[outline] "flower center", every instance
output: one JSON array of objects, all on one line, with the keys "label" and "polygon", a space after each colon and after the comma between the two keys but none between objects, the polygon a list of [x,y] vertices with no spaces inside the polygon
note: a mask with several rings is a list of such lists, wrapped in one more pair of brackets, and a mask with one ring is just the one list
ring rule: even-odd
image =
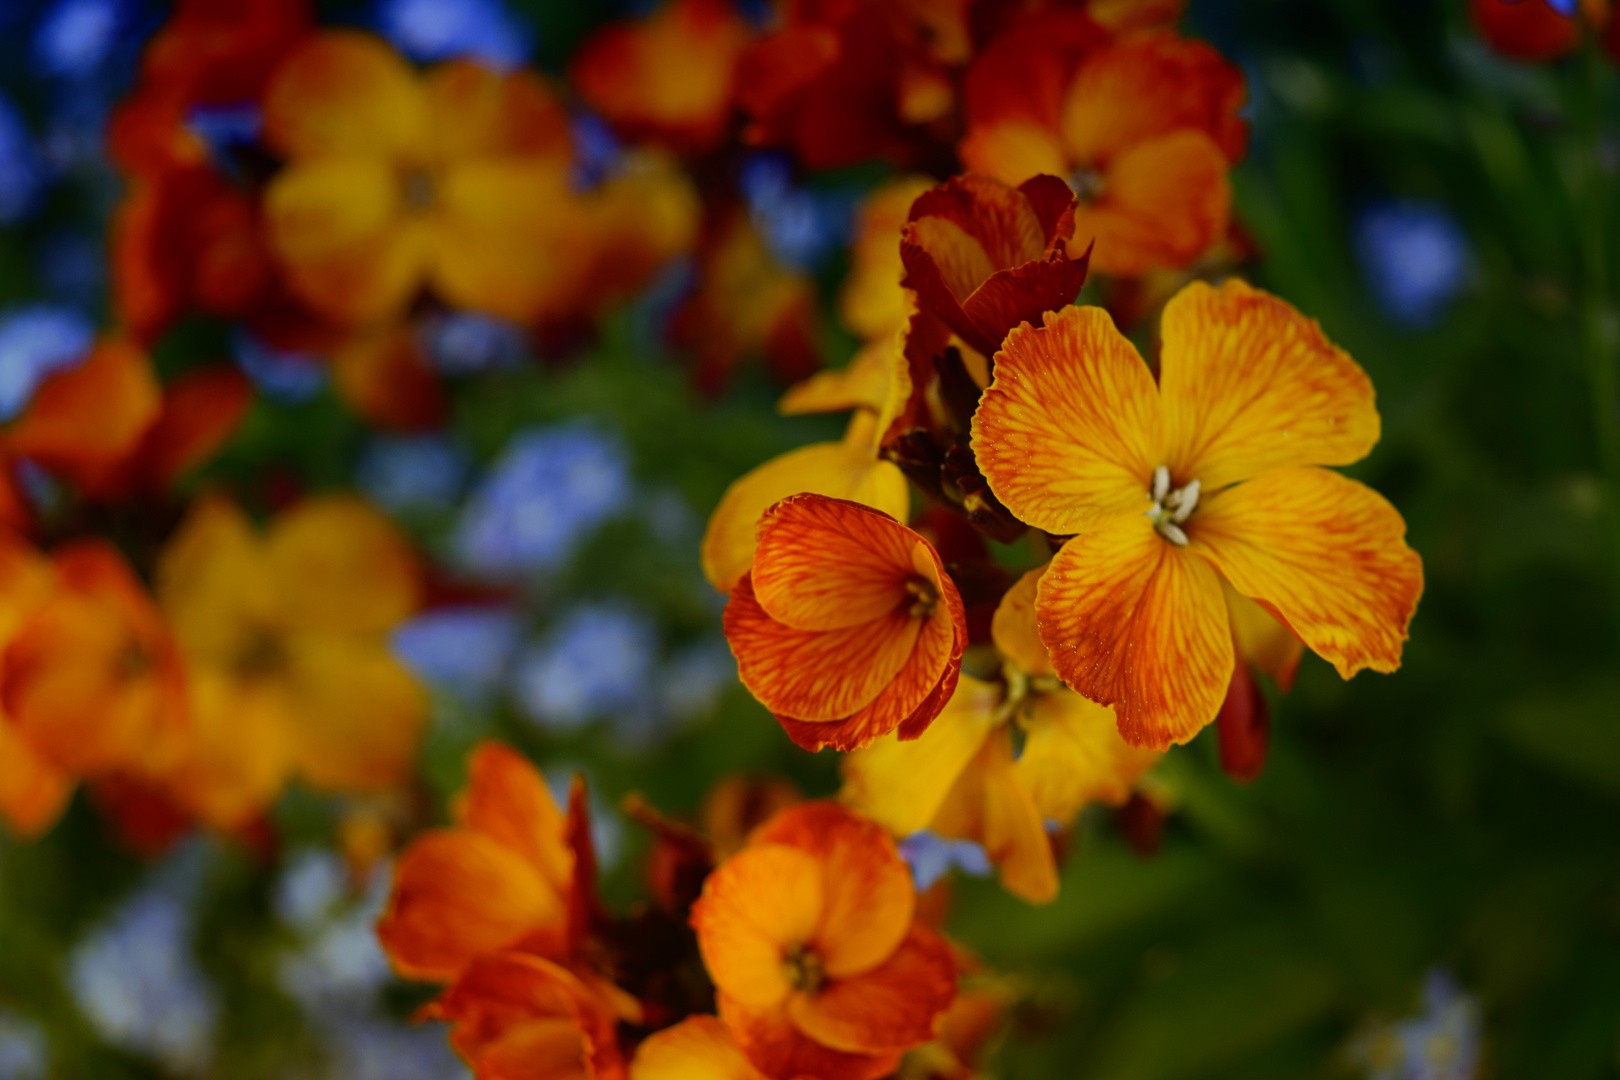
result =
[{"label": "flower center", "polygon": [[406,209],[413,212],[425,212],[433,208],[436,202],[436,183],[431,173],[424,169],[414,168],[406,171],[401,178],[401,196]]},{"label": "flower center", "polygon": [[804,945],[796,945],[787,952],[783,960],[784,974],[791,986],[796,990],[812,995],[819,992],[824,982],[825,976],[822,960],[818,953]]},{"label": "flower center", "polygon": [[1074,191],[1081,203],[1095,202],[1105,194],[1108,186],[1106,177],[1102,170],[1095,167],[1083,166],[1074,170],[1069,177],[1069,185]]},{"label": "flower center", "polygon": [[917,618],[929,618],[934,611],[939,599],[939,591],[933,583],[921,577],[912,577],[906,583],[906,591],[912,599],[909,610],[911,616]]},{"label": "flower center", "polygon": [[279,635],[270,629],[256,628],[234,658],[234,671],[241,678],[256,678],[272,675],[282,670],[287,662],[286,649]]},{"label": "flower center", "polygon": [[1169,469],[1162,465],[1155,469],[1150,493],[1154,504],[1145,512],[1159,533],[1177,546],[1186,546],[1189,540],[1182,526],[1197,507],[1200,490],[1200,480],[1194,479],[1181,488],[1171,490]]}]

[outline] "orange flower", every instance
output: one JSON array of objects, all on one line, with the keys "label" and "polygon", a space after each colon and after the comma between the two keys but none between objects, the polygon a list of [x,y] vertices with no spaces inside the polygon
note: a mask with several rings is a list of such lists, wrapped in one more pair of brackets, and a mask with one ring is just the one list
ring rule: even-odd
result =
[{"label": "orange flower", "polygon": [[[1244,153],[1248,130],[1237,114],[1246,96],[1242,73],[1206,45],[1164,33],[1146,33],[1088,51],[1076,47],[1075,32],[1054,37],[1051,47],[1010,32],[981,61],[995,77],[969,78],[968,131],[958,149],[965,165],[1015,184],[1040,174],[1064,175],[1079,195],[1070,251],[1084,251],[1094,243],[1093,265],[1105,274],[1133,276],[1158,267],[1179,267],[1195,259],[1226,232],[1230,214],[1229,165]],[[1037,53],[1020,66],[1009,63],[1025,50]],[[1068,66],[1062,82],[1052,77]]]},{"label": "orange flower", "polygon": [[327,790],[371,790],[401,781],[410,767],[426,711],[426,694],[389,653],[386,633],[416,607],[420,588],[414,556],[390,524],[360,501],[342,496],[310,499],[280,516],[262,538],[238,508],[218,498],[201,501],[166,547],[158,566],[158,594],[188,662],[194,739],[166,778],[177,800],[220,828],[235,827],[263,809],[294,774]]},{"label": "orange flower", "polygon": [[266,204],[270,241],[303,300],[341,323],[381,321],[401,313],[425,283],[449,303],[523,321],[554,308],[570,291],[589,251],[584,223],[566,209],[576,201],[569,185],[571,150],[566,114],[532,73],[498,74],[466,62],[449,62],[421,78],[380,41],[356,32],[330,31],[311,37],[283,62],[265,94],[265,140],[289,162],[268,188]]},{"label": "orange flower", "polygon": [[839,295],[839,310],[844,326],[866,341],[883,339],[904,328],[911,316],[901,279],[904,271],[899,241],[914,202],[934,185],[926,176],[907,176],[891,180],[868,195],[862,204],[855,241],[851,249],[851,266]]},{"label": "orange flower", "polygon": [[[1057,870],[1044,822],[1069,823],[1088,802],[1125,803],[1137,779],[1159,761],[1159,753],[1130,747],[1119,734],[1112,712],[1079,696],[1058,681],[1037,633],[1034,606],[1041,569],[1026,574],[1004,597],[993,618],[993,639],[1004,660],[998,684],[963,676],[950,703],[921,738],[910,744],[887,738],[843,758],[844,800],[900,837],[922,829],[980,843],[998,868],[1005,888],[1031,903],[1047,903],[1058,895]],[[1014,756],[1013,730],[1022,734],[1022,752]]]},{"label": "orange flower", "polygon": [[167,626],[122,556],[103,541],[80,541],[54,552],[55,588],[17,630],[5,654],[4,709],[29,744],[57,767],[80,776],[100,775],[120,769],[161,770],[186,735],[185,674]]},{"label": "orange flower", "polygon": [[711,873],[691,916],[704,961],[717,987],[720,1013],[745,1055],[759,1071],[776,1080],[810,1076],[848,1080],[874,1080],[895,1070],[902,1051],[933,1039],[937,1019],[952,1002],[956,989],[955,962],[945,941],[915,918],[916,898],[909,871],[880,827],[835,804],[816,802],[789,808],[756,831],[749,846]]},{"label": "orange flower", "polygon": [[[74,785],[74,776],[40,751],[15,724],[0,703],[0,817],[19,835],[28,839],[40,835],[54,823],[66,807]],[[51,564],[23,540],[7,532],[0,532],[0,651],[7,647],[41,604],[49,597],[56,582]]]},{"label": "orange flower", "polygon": [[641,1043],[630,1066],[630,1080],[768,1080],[750,1062],[737,1046],[728,1028],[716,1017],[697,1015],[654,1034]]},{"label": "orange flower", "polygon": [[1185,6],[1185,0],[1088,0],[1085,6],[1086,12],[1100,24],[1116,32],[1173,24],[1179,19]]},{"label": "orange flower", "polygon": [[424,351],[415,324],[407,321],[394,326],[357,333],[333,351],[331,359],[333,386],[339,397],[360,416],[379,428],[394,431],[430,430],[442,425],[447,408],[446,394]]},{"label": "orange flower", "polygon": [[444,1020],[452,1023],[451,1042],[478,1080],[625,1080],[627,1074],[616,1040],[616,1025],[622,1014],[616,1007],[630,1011],[626,1019],[639,1019],[630,1001],[608,987],[591,985],[562,966],[539,957],[515,952],[505,952],[474,959],[451,987],[422,1013],[423,1018]]},{"label": "orange flower", "polygon": [[917,738],[946,704],[956,684],[967,636],[963,604],[937,553],[925,539],[885,514],[853,502],[805,493],[782,501],[762,517],[753,568],[733,589],[724,616],[725,633],[738,660],[741,680],[775,715],[792,739],[812,752],[828,745],[846,751],[897,729],[902,739]]},{"label": "orange flower", "polygon": [[655,141],[678,151],[694,152],[712,148],[724,133],[730,119],[737,61],[750,38],[747,27],[727,0],[670,0],[644,20],[612,24],[598,31],[583,44],[570,63],[570,77],[587,104],[634,139]]},{"label": "orange flower", "polygon": [[993,355],[1010,329],[1071,303],[1086,280],[1087,258],[1070,259],[1067,251],[1074,226],[1075,199],[1065,183],[1050,175],[1029,178],[1015,190],[987,176],[957,176],[919,197],[911,208],[900,246],[905,272],[904,284],[917,292],[919,307],[939,318],[974,349],[986,356]]},{"label": "orange flower", "polygon": [[454,806],[455,827],[423,833],[408,847],[397,866],[393,893],[377,931],[395,969],[404,977],[434,981],[453,980],[478,958],[512,948],[560,958],[565,952],[576,859],[567,842],[568,826],[539,773],[520,755],[496,743],[483,743],[470,757],[468,786]]},{"label": "orange flower", "polygon": [[1405,524],[1392,506],[1367,487],[1318,466],[1350,464],[1368,454],[1380,434],[1371,383],[1354,361],[1287,303],[1234,280],[1217,289],[1197,282],[1178,294],[1163,311],[1160,385],[1101,308],[1071,308],[1010,334],[973,423],[972,448],[993,492],[1019,519],[1056,536],[1072,536],[1055,557],[1037,592],[1038,633],[1063,681],[1091,700],[1112,706],[1129,743],[1159,748],[1188,740],[1216,715],[1234,667],[1233,639],[1221,580],[1256,601],[1347,678],[1362,669],[1395,671],[1422,586],[1422,563],[1403,540]]}]

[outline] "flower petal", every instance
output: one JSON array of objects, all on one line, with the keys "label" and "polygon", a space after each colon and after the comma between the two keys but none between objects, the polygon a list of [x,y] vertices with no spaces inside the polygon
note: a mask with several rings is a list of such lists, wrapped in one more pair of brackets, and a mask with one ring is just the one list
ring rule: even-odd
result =
[{"label": "flower petal", "polygon": [[972,449],[992,491],[1022,521],[1058,535],[1078,532],[1106,515],[1148,508],[1150,479],[1162,456],[1162,422],[1157,390],[1144,361],[1102,308],[1072,307],[1046,316],[1044,327],[1025,326],[1011,332],[997,357],[994,378],[972,420]]},{"label": "flower petal", "polygon": [[1009,118],[971,127],[958,148],[963,164],[968,168],[1011,184],[1019,184],[1041,174],[1059,175],[1069,173],[1069,161],[1064,147],[1057,133],[1047,126],[1027,119]]},{"label": "flower petal", "polygon": [[159,416],[162,406],[162,391],[147,354],[123,341],[102,341],[79,366],[55,372],[40,385],[23,417],[3,436],[7,453],[27,457],[51,470],[64,473],[81,486],[97,488],[116,483],[118,469]]},{"label": "flower petal", "polygon": [[1173,269],[1187,266],[1219,240],[1229,227],[1231,196],[1227,162],[1207,134],[1184,129],[1132,145],[1110,162],[1104,174],[1105,191],[1097,201],[1076,208],[1074,236],[1068,250],[1076,255],[1090,247],[1092,265],[1101,273],[1134,278],[1155,269]]},{"label": "flower petal", "polygon": [[375,790],[403,782],[410,774],[428,711],[428,695],[414,677],[390,654],[384,642],[345,635],[312,632],[286,636],[288,657],[285,686],[288,698],[292,754],[303,777],[315,788],[333,791]]},{"label": "flower petal", "polygon": [[50,828],[66,809],[74,788],[74,778],[36,750],[10,721],[0,715],[0,820],[18,837],[25,840],[36,838]]},{"label": "flower petal", "polygon": [[[853,502],[811,495],[789,498],[768,509],[760,521],[752,575],[753,591],[758,602],[772,618],[794,629],[822,631],[841,630],[884,618],[910,602],[906,583],[917,576],[937,587],[939,575],[930,564],[938,562],[923,538],[895,520]],[[919,545],[925,572],[919,575]]]},{"label": "flower petal", "polygon": [[435,159],[442,162],[471,157],[537,155],[568,161],[573,156],[568,114],[536,73],[524,70],[502,73],[468,60],[454,60],[435,67],[426,77],[425,104]]},{"label": "flower petal", "polygon": [[905,743],[892,735],[845,756],[840,764],[845,783],[841,798],[900,837],[927,827],[957,779],[976,754],[995,724],[995,714],[1002,698],[1002,688],[963,675],[952,698],[922,737]]},{"label": "flower petal", "polygon": [[1233,663],[1233,645],[1219,579],[1206,561],[1162,538],[1143,514],[1115,517],[1070,540],[1052,561],[1038,588],[1037,607],[1041,635],[1059,675],[1075,690],[1095,702],[1113,707],[1122,736],[1133,745],[1160,749],[1188,740],[1213,719],[1225,694]]},{"label": "flower petal", "polygon": [[1253,600],[1239,593],[1223,580],[1223,592],[1226,598],[1237,649],[1243,659],[1271,677],[1282,692],[1286,693],[1291,687],[1305,648],[1304,643],[1288,628]]},{"label": "flower petal", "polygon": [[284,156],[295,159],[320,156],[377,157],[424,157],[427,131],[426,103],[416,76],[400,56],[375,37],[353,31],[327,31],[312,37],[284,61],[264,93],[265,140]]},{"label": "flower petal", "polygon": [[836,1077],[840,1080],[875,1080],[892,1075],[900,1064],[900,1051],[891,1051],[874,1054],[852,1054],[826,1047],[803,1033],[790,1017],[786,1000],[766,1009],[750,1009],[722,990],[717,996],[720,1017],[752,1064],[767,1076],[774,1078]]},{"label": "flower petal", "polygon": [[366,635],[382,635],[413,612],[421,598],[418,564],[404,539],[390,521],[360,499],[347,496],[324,496],[308,499],[278,517],[266,538],[266,552],[286,619],[294,626]]},{"label": "flower petal", "polygon": [[1085,805],[1096,800],[1119,806],[1129,799],[1136,779],[1156,765],[1162,756],[1158,751],[1133,747],[1121,737],[1113,711],[1066,689],[1036,696],[1024,721],[1025,744],[1014,770],[1044,819],[1067,822]]},{"label": "flower petal", "polygon": [[486,741],[475,748],[469,760],[467,787],[455,803],[455,816],[459,826],[486,834],[525,858],[561,896],[571,887],[574,860],[565,842],[565,819],[539,772],[525,757],[498,743]]},{"label": "flower petal", "polygon": [[1404,541],[1405,523],[1394,507],[1370,488],[1325,469],[1303,468],[1272,471],[1211,497],[1187,523],[1194,550],[1204,554],[1237,591],[1256,600],[1289,627],[1313,651],[1330,661],[1345,679],[1365,668],[1388,673],[1398,668],[1409,623],[1423,589],[1422,560]]},{"label": "flower petal", "polygon": [[1002,597],[992,619],[992,638],[995,646],[1002,656],[1030,676],[1051,675],[1055,673],[1044,644],[1040,639],[1035,608],[1038,584],[1047,567],[1043,566],[1025,573]]},{"label": "flower petal", "polygon": [[691,920],[707,970],[720,991],[753,1009],[768,1008],[784,1000],[791,990],[783,965],[789,950],[810,943],[823,916],[829,878],[822,861],[812,853],[785,843],[755,842],[711,872],[692,911]]},{"label": "flower petal", "polygon": [[1161,379],[1170,467],[1179,483],[1198,478],[1206,492],[1272,469],[1308,465],[1345,465],[1363,458],[1381,435],[1372,384],[1358,365],[1324,336],[1318,324],[1283,301],[1233,278],[1217,289],[1200,282],[1188,286],[1167,304],[1162,321],[1163,346]]},{"label": "flower petal", "polygon": [[1054,854],[1038,808],[1015,771],[1010,733],[1004,727],[987,738],[973,761],[964,770],[930,827],[942,836],[970,839],[982,845],[997,868],[1004,888],[1030,903],[1045,904],[1055,899],[1059,887]]},{"label": "flower petal", "polygon": [[640,1044],[630,1067],[630,1080],[767,1080],[754,1067],[738,1047],[726,1025],[714,1016],[696,1015],[650,1036]]},{"label": "flower petal", "polygon": [[867,1053],[909,1049],[932,1039],[936,1020],[952,1002],[957,990],[956,967],[949,946],[937,933],[920,924],[913,924],[904,940],[880,966],[852,978],[832,978],[817,995],[795,994],[788,1000],[788,1013],[801,1030],[823,1045],[846,1052]]}]

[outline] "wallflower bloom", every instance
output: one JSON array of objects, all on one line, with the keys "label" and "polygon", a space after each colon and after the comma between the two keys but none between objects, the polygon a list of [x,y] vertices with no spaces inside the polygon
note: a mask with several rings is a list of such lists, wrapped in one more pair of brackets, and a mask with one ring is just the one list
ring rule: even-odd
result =
[{"label": "wallflower bloom", "polygon": [[992,355],[1012,328],[1072,303],[1085,281],[1088,263],[1085,255],[1071,260],[1067,252],[1075,224],[1076,201],[1068,187],[1054,176],[1032,176],[1015,189],[989,177],[967,173],[923,194],[913,203],[900,244],[906,286],[916,290],[920,307],[938,317],[971,347],[986,356]]},{"label": "wallflower bloom", "polygon": [[283,515],[260,537],[240,509],[220,499],[200,502],[159,559],[158,594],[188,663],[194,741],[167,779],[176,797],[203,818],[223,827],[238,825],[265,807],[294,773],[326,790],[376,789],[399,781],[412,761],[427,702],[422,688],[389,653],[387,634],[417,607],[419,585],[414,557],[392,526],[361,501],[343,496],[307,500]]},{"label": "wallflower bloom", "polygon": [[767,1080],[739,1049],[724,1023],[712,1016],[697,1015],[656,1033],[640,1043],[630,1067],[630,1080],[690,1080],[700,1076],[706,1080]]},{"label": "wallflower bloom", "polygon": [[[74,776],[41,751],[0,706],[0,817],[20,836],[33,838],[51,826],[64,810],[74,785]],[[56,581],[51,563],[24,541],[8,533],[0,532],[0,650],[6,649],[39,606],[50,596]]]},{"label": "wallflower bloom", "polygon": [[[1058,892],[1057,873],[1045,822],[1069,823],[1087,802],[1125,803],[1137,779],[1159,761],[1159,753],[1132,747],[1119,735],[1112,710],[1088,701],[1059,682],[1037,633],[1034,605],[1041,569],[1026,574],[1004,597],[993,619],[993,638],[1005,661],[1000,685],[963,676],[950,703],[921,738],[909,744],[888,737],[843,758],[844,800],[900,837],[925,828],[943,836],[977,841],[999,868],[1004,887],[1032,903],[1050,902]],[[1014,729],[1022,734],[1022,752],[1014,755]]]},{"label": "wallflower bloom", "polygon": [[1227,168],[1244,153],[1248,126],[1237,115],[1246,95],[1242,73],[1206,45],[1161,32],[1127,37],[1103,47],[1077,47],[1076,37],[1094,42],[1084,29],[1048,36],[1048,15],[1038,38],[1012,31],[983,55],[968,83],[968,131],[958,149],[967,167],[1016,184],[1042,173],[1066,177],[1079,196],[1071,252],[1094,244],[1093,266],[1105,274],[1131,276],[1159,267],[1177,267],[1192,261],[1225,233],[1231,211]]},{"label": "wallflower bloom", "polygon": [[1163,312],[1160,384],[1101,308],[1070,308],[1010,334],[973,423],[972,448],[993,492],[1019,519],[1056,536],[1072,536],[1055,557],[1037,591],[1039,633],[1062,680],[1093,701],[1113,707],[1127,742],[1159,748],[1186,741],[1215,716],[1235,668],[1231,621],[1221,581],[1256,601],[1347,678],[1362,669],[1395,671],[1422,586],[1422,563],[1404,541],[1405,522],[1391,505],[1367,487],[1318,466],[1351,464],[1368,454],[1380,434],[1370,381],[1353,361],[1289,304],[1234,279],[1217,290],[1199,282],[1178,293]]},{"label": "wallflower bloom", "polygon": [[911,316],[901,279],[905,270],[896,240],[907,222],[913,203],[934,185],[926,176],[904,176],[888,182],[867,195],[859,211],[855,239],[851,247],[850,270],[839,292],[839,314],[845,326],[866,341],[884,339],[904,328]]},{"label": "wallflower bloom", "polygon": [[738,660],[741,681],[774,713],[789,735],[805,749],[851,749],[897,729],[901,738],[917,738],[942,709],[955,688],[967,636],[963,604],[936,551],[924,538],[886,515],[853,502],[806,494],[787,499],[770,509],[762,519],[753,568],[733,589],[724,616],[725,633]]},{"label": "wallflower bloom", "polygon": [[711,873],[691,914],[704,961],[718,989],[720,1014],[744,1053],[759,1071],[776,1080],[812,1076],[870,1080],[893,1073],[902,1051],[933,1039],[936,1021],[956,995],[956,967],[947,943],[916,919],[916,897],[908,869],[881,828],[834,804],[816,801],[788,809],[755,831],[748,846]]},{"label": "wallflower bloom", "polygon": [[567,823],[539,773],[516,752],[488,742],[477,748],[470,759],[468,785],[454,806],[454,827],[423,833],[403,854],[397,867],[394,890],[377,930],[396,971],[404,977],[441,982],[454,979],[479,957],[514,948],[555,957],[566,953],[569,899],[577,860],[567,841]]}]

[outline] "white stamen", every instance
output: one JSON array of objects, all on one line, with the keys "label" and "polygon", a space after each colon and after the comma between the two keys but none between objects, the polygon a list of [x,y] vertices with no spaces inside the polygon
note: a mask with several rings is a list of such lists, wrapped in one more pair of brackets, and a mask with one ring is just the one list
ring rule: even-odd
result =
[{"label": "white stamen", "polygon": [[1168,521],[1163,521],[1157,524],[1158,531],[1167,539],[1177,546],[1187,546],[1189,542],[1187,535],[1178,525]]},{"label": "white stamen", "polygon": [[1185,546],[1190,542],[1186,532],[1181,528],[1197,507],[1201,488],[1200,480],[1194,479],[1178,490],[1170,490],[1171,478],[1167,466],[1155,467],[1150,493],[1154,504],[1145,512],[1161,535],[1177,546]]},{"label": "white stamen", "polygon": [[1178,493],[1180,497],[1176,504],[1172,520],[1176,524],[1184,523],[1196,507],[1198,502],[1200,489],[1200,480],[1194,479]]},{"label": "white stamen", "polygon": [[1170,475],[1168,467],[1161,465],[1154,470],[1151,495],[1155,503],[1162,503],[1169,491]]}]

